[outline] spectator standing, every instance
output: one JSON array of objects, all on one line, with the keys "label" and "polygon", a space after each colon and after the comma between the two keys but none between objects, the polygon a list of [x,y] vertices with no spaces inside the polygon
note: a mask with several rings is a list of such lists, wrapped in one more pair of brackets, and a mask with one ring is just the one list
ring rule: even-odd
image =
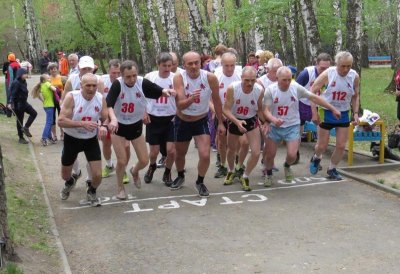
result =
[{"label": "spectator standing", "polygon": [[43,74],[47,73],[47,68],[50,61],[49,57],[48,56],[48,52],[47,50],[43,50],[42,53],[42,57],[39,61],[40,69],[41,74]]},{"label": "spectator standing", "polygon": [[63,76],[68,76],[69,72],[69,66],[68,61],[65,57],[65,56],[64,52],[58,52],[57,57],[58,55],[58,69],[62,77]]}]

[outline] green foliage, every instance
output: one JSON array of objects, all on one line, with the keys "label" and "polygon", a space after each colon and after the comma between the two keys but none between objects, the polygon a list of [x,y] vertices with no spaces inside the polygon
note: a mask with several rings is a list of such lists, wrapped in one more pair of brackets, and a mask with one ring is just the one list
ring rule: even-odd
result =
[{"label": "green foliage", "polygon": [[12,263],[8,263],[6,266],[6,268],[2,270],[0,270],[0,274],[22,274],[24,273],[22,269],[19,268],[16,264]]}]

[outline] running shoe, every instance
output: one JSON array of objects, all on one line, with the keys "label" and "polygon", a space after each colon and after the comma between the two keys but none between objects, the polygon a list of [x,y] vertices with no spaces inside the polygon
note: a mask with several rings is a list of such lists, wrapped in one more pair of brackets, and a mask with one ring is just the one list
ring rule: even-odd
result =
[{"label": "running shoe", "polygon": [[291,168],[292,167],[284,167],[285,180],[286,182],[291,183],[294,178],[293,172]]},{"label": "running shoe", "polygon": [[245,168],[243,165],[242,167],[241,167],[238,169],[235,168],[235,177],[240,178],[243,176]]},{"label": "running shoe", "polygon": [[153,169],[150,165],[146,173],[145,174],[144,179],[145,183],[149,184],[152,181],[155,170],[156,169]]},{"label": "running shoe", "polygon": [[22,129],[24,134],[28,137],[32,137],[32,135],[29,130],[30,129],[26,127],[22,127],[24,128]]},{"label": "running shoe", "polygon": [[71,189],[72,190],[76,183],[76,181],[74,177],[71,177],[72,183],[70,184],[69,185],[66,181],[64,185],[64,186],[61,191],[60,194],[61,199],[63,200],[67,200],[69,197]]},{"label": "running shoe", "polygon": [[126,171],[125,170],[123,177],[123,184],[127,184],[131,181],[129,181],[129,177]]},{"label": "running shoe", "polygon": [[273,177],[271,175],[267,175],[265,178],[264,183],[264,187],[271,187],[273,184]]},{"label": "running shoe", "polygon": [[341,175],[340,175],[336,169],[337,168],[332,168],[334,169],[328,169],[327,173],[328,175],[328,179],[333,180],[339,181],[343,179]]},{"label": "running shoe", "polygon": [[97,197],[96,192],[93,192],[87,191],[87,201],[89,202],[91,206],[96,207],[101,206],[101,200],[98,198]]},{"label": "running shoe", "polygon": [[242,185],[242,189],[245,191],[251,191],[251,189],[249,185],[249,178],[243,178],[243,176],[240,180]]},{"label": "running shoe", "polygon": [[197,184],[195,186],[198,192],[198,195],[201,197],[209,197],[209,192],[207,188],[204,183],[199,184],[195,183]]},{"label": "running shoe", "polygon": [[110,176],[110,173],[114,171],[115,169],[114,165],[113,165],[110,167],[106,165],[104,169],[102,171],[102,178],[106,178]]},{"label": "running shoe", "polygon": [[227,172],[227,168],[221,165],[220,165],[217,171],[214,176],[214,178],[222,178],[226,176],[228,171]]},{"label": "running shoe", "polygon": [[22,137],[23,138],[19,138],[19,144],[28,144],[29,142]]},{"label": "running shoe", "polygon": [[47,140],[44,138],[42,138],[41,141],[42,146],[47,146]]},{"label": "running shoe", "polygon": [[164,173],[162,180],[164,182],[165,186],[169,187],[171,186],[173,182],[171,177],[171,173],[168,174],[168,175]]},{"label": "running shoe", "polygon": [[161,168],[165,167],[165,165],[166,157],[164,156],[162,156],[158,162],[157,164],[157,168]]},{"label": "running shoe", "polygon": [[224,185],[232,185],[233,183],[233,181],[235,177],[235,173],[233,172],[228,172],[226,176],[224,181]]},{"label": "running shoe", "polygon": [[171,190],[177,190],[181,188],[182,188],[182,187],[184,183],[185,179],[184,177],[180,177],[178,176],[172,183],[170,187]]},{"label": "running shoe", "polygon": [[318,158],[313,156],[310,161],[309,169],[311,174],[315,175],[319,171],[319,167],[320,165],[321,159]]}]

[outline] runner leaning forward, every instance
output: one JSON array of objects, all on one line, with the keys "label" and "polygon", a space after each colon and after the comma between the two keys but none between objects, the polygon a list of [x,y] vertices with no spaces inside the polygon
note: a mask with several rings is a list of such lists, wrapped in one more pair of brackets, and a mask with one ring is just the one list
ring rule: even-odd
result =
[{"label": "runner leaning forward", "polygon": [[122,77],[119,77],[112,85],[106,99],[109,112],[110,123],[108,127],[112,134],[111,138],[114,150],[117,157],[117,164],[116,168],[118,193],[116,197],[119,199],[126,199],[126,195],[122,180],[124,172],[129,160],[126,151],[125,144],[126,140],[131,142],[138,158],[138,162],[130,170],[134,183],[137,188],[141,188],[141,183],[139,175],[139,171],[147,166],[149,159],[146,143],[142,133],[143,123],[142,119],[146,110],[147,98],[157,99],[161,97],[168,97],[175,95],[174,89],[165,89],[138,75],[139,71],[137,65],[134,61],[128,60],[122,63],[120,68]]},{"label": "runner leaning forward", "polygon": [[64,180],[65,184],[60,194],[62,200],[68,199],[70,192],[76,183],[76,179],[72,175],[72,167],[79,153],[84,152],[89,165],[92,176],[92,181],[87,187],[87,200],[94,205],[98,205],[98,200],[96,196],[96,190],[101,182],[101,153],[98,139],[103,139],[107,133],[107,128],[101,123],[108,118],[108,112],[105,100],[101,93],[97,92],[97,79],[95,75],[88,73],[82,76],[81,90],[70,91],[65,97],[58,121],[59,125],[64,128],[65,135],[64,140],[64,145],[61,159],[62,163],[61,173]]}]

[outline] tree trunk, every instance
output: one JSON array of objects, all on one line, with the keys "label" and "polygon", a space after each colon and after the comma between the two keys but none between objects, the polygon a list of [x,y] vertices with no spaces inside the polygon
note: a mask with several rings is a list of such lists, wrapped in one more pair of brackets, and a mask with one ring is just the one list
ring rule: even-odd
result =
[{"label": "tree trunk", "polygon": [[193,17],[189,14],[189,28],[188,37],[190,46],[190,50],[196,51],[200,51],[199,44],[199,40]]},{"label": "tree trunk", "polygon": [[[263,34],[260,29],[258,22],[257,24],[258,19],[255,13],[255,9],[253,7],[252,21],[254,26],[255,26],[253,30],[252,31],[252,35],[254,35],[254,38],[252,39],[254,42],[254,50],[263,50],[265,49],[264,38]],[[257,0],[249,0],[250,5],[254,5],[256,1]]]},{"label": "tree trunk", "polygon": [[[367,27],[364,26],[361,37],[361,59],[360,64],[362,68],[369,68],[369,64],[368,55],[369,57],[368,50],[368,36]],[[363,21],[365,22],[364,17],[363,15]]]},{"label": "tree trunk", "polygon": [[26,31],[28,48],[27,49],[27,54],[28,60],[32,63],[33,67],[38,67],[40,53],[42,49],[38,32],[37,27],[36,20],[32,3],[32,0],[24,0],[23,4],[23,8],[25,19],[25,27]]},{"label": "tree trunk", "polygon": [[175,0],[166,0],[168,1],[156,0],[160,16],[161,23],[164,31],[166,33],[169,51],[173,51],[180,55],[181,51],[180,42],[180,38],[176,14],[175,9]]},{"label": "tree trunk", "polygon": [[289,6],[288,15],[284,17],[284,18],[289,34],[291,40],[292,48],[294,62],[293,65],[298,66],[296,65],[297,61],[297,54],[296,43],[297,45],[296,37],[296,33],[294,27],[294,16],[293,3],[291,2],[290,1]]},{"label": "tree trunk", "polygon": [[124,0],[119,0],[118,5],[118,19],[120,38],[120,47],[121,52],[120,57],[122,61],[128,59],[127,57],[128,55],[128,51],[127,36],[125,30],[126,29],[123,25],[123,4]]},{"label": "tree trunk", "polygon": [[336,55],[337,52],[341,51],[342,47],[343,40],[342,36],[342,32],[341,27],[342,27],[341,22],[341,18],[342,14],[341,9],[341,0],[333,0],[333,11],[334,17],[336,20],[335,43],[334,41],[334,44],[333,55]]},{"label": "tree trunk", "polygon": [[210,53],[211,52],[208,35],[207,31],[204,28],[203,20],[202,19],[199,8],[197,4],[196,0],[186,0],[186,2],[189,8],[189,16],[193,19],[194,25],[193,27],[195,28],[200,40],[201,46],[201,51],[206,54]]},{"label": "tree trunk", "polygon": [[[247,53],[246,42],[246,38],[245,34],[241,28],[239,31],[239,38],[241,46],[240,47],[241,50],[239,52],[241,51],[241,55],[242,59],[241,59],[243,67],[247,62]],[[241,0],[235,0],[235,5],[238,10],[241,8]]]},{"label": "tree trunk", "polygon": [[216,30],[216,34],[218,43],[223,44],[224,44],[223,34],[220,26],[221,22],[220,15],[219,0],[212,0],[212,9],[215,20]]},{"label": "tree trunk", "polygon": [[141,12],[139,8],[138,2],[134,0],[130,0],[131,5],[133,12],[133,13],[135,20],[137,33],[137,37],[139,41],[140,48],[143,65],[144,73],[151,71],[151,65],[148,58],[148,52],[146,42],[147,40],[145,34],[141,16]]},{"label": "tree trunk", "polygon": [[3,160],[2,151],[0,145],[0,240],[1,242],[5,242],[5,250],[4,248],[5,253],[4,257],[8,260],[11,258],[14,253],[13,243],[11,241],[8,229],[7,205],[7,199],[5,189],[5,180]]},{"label": "tree trunk", "polygon": [[14,31],[14,35],[18,48],[21,53],[21,54],[24,59],[28,59],[26,55],[25,54],[25,50],[23,50],[20,44],[19,38],[18,35],[18,31],[16,22],[15,9],[13,1],[12,3],[11,1],[12,5],[12,12]]},{"label": "tree trunk", "polygon": [[159,35],[158,29],[156,24],[154,12],[153,7],[153,1],[151,0],[147,0],[146,3],[148,13],[149,17],[150,24],[152,32],[153,42],[153,46],[157,56],[160,54],[161,50]]},{"label": "tree trunk", "polygon": [[278,22],[277,26],[279,38],[282,50],[282,55],[281,53],[280,60],[281,58],[284,62],[287,59],[288,55],[287,49],[286,44],[287,46],[287,41],[285,33],[284,26],[277,20],[280,20],[276,17],[277,22]]},{"label": "tree trunk", "polygon": [[[226,20],[225,5],[225,0],[221,0],[221,7],[220,12],[222,20],[222,21],[225,25]],[[227,43],[228,36],[227,32],[226,27],[222,27],[224,28],[221,30],[222,39],[223,43]]]},{"label": "tree trunk", "polygon": [[296,35],[296,54],[297,58],[296,62],[298,71],[300,71],[304,69],[309,64],[307,61],[306,55],[304,54],[305,50],[303,43],[304,39],[305,40],[303,35],[301,34],[304,34],[304,29],[302,32],[301,28],[303,27],[301,16],[299,1],[297,0],[296,0],[294,4],[294,27]]},{"label": "tree trunk", "polygon": [[346,42],[347,48],[353,56],[353,67],[359,74],[361,77],[361,36],[362,30],[361,26],[362,16],[362,4],[361,0],[347,0],[347,38]]},{"label": "tree trunk", "polygon": [[391,92],[395,92],[396,90],[395,78],[397,72],[400,68],[400,1],[398,1],[397,4],[396,14],[397,20],[394,20],[396,25],[395,26],[396,39],[395,48],[395,54],[393,57],[395,60],[395,67],[392,79],[389,84],[385,89],[385,91]]},{"label": "tree trunk", "polygon": [[320,36],[319,34],[317,22],[314,11],[313,4],[312,0],[300,0],[301,9],[303,17],[305,28],[306,36],[308,47],[310,53],[309,62],[312,63],[317,56],[321,48]]}]

